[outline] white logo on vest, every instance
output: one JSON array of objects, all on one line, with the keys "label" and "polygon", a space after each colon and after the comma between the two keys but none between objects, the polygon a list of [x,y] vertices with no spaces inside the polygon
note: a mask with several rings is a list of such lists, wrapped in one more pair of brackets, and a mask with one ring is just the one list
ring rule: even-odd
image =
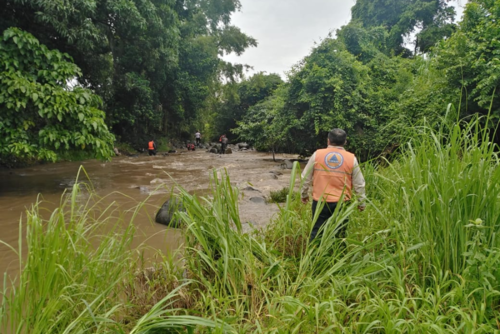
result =
[{"label": "white logo on vest", "polygon": [[339,153],[337,152],[330,152],[332,153],[328,153],[325,158],[325,164],[331,169],[336,169],[340,168],[343,164],[344,160],[343,156]]}]

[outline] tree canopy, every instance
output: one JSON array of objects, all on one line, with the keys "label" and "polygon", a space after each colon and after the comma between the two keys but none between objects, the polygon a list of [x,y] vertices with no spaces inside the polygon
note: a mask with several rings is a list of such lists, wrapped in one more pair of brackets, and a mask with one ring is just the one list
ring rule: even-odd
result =
[{"label": "tree canopy", "polygon": [[471,0],[467,5],[463,20],[458,25],[454,23],[455,11],[446,0],[357,0],[352,9],[352,20],[322,41],[282,79],[278,74],[258,73],[248,78],[242,74],[247,65],[226,63],[219,57],[229,53],[240,54],[258,43],[231,23],[231,15],[241,7],[239,0],[81,0],[57,2],[30,0],[8,0],[0,10],[0,28],[4,33],[1,49],[2,90],[0,104],[3,136],[2,157],[54,160],[61,150],[88,150],[103,158],[109,157],[114,137],[138,145],[152,135],[189,138],[196,129],[201,129],[205,137],[215,139],[221,134],[255,143],[260,149],[308,154],[324,144],[327,131],[334,127],[344,128],[348,132],[350,149],[363,159],[369,159],[385,153],[397,146],[405,129],[424,119],[436,125],[453,102],[458,116],[489,115],[490,127],[495,128],[500,115],[497,86],[500,78],[497,53],[499,3],[487,0]]},{"label": "tree canopy", "polygon": [[[279,138],[282,150],[307,154],[324,145],[327,132],[334,127],[344,128],[348,134],[348,147],[364,160],[389,153],[406,137],[405,130],[425,119],[428,124],[440,124],[442,117],[452,110],[457,110],[457,117],[489,114],[490,127],[496,128],[500,114],[498,85],[500,76],[498,72],[497,46],[500,5],[496,2],[485,0],[470,1],[467,5],[463,20],[458,26],[453,23],[454,9],[445,1],[423,0],[412,1],[372,0],[358,0],[352,9],[352,21],[337,31],[335,37],[329,36],[320,43],[292,70],[281,88],[249,110],[234,132],[249,140],[259,141],[262,149],[274,150],[274,142],[267,138]],[[403,41],[413,32],[416,37],[413,51]]]},{"label": "tree canopy", "polygon": [[163,135],[181,135],[189,132],[200,123],[200,116],[206,108],[206,100],[219,76],[230,71],[237,76],[241,71],[241,66],[232,66],[220,60],[220,54],[235,52],[240,55],[246,48],[256,45],[256,41],[231,24],[230,15],[240,8],[239,0],[137,0],[113,1],[80,0],[59,2],[28,0],[9,0],[0,10],[0,28],[5,29],[11,26],[16,26],[34,35],[42,44],[69,54],[81,69],[81,75],[77,79],[80,85],[90,89],[101,97],[106,115],[106,122],[118,137],[141,142],[145,136],[156,134]]},{"label": "tree canopy", "polygon": [[67,84],[81,73],[79,68],[73,63],[68,55],[55,50],[49,50],[30,34],[15,28],[10,28],[4,31],[0,44],[0,163],[10,164],[20,159],[56,161],[58,152],[70,150],[82,150],[91,151],[101,158],[109,158],[113,153],[113,137],[104,122],[104,112],[98,109],[101,105],[101,99],[89,90],[81,87],[71,87]]},{"label": "tree canopy", "polygon": [[352,9],[352,23],[359,24],[366,28],[381,27],[387,30],[388,34],[387,42],[388,49],[396,54],[410,55],[404,45],[404,38],[408,36],[417,29],[419,30],[417,36],[415,48],[422,52],[426,52],[441,39],[450,36],[453,30],[453,22],[455,14],[454,8],[447,5],[448,1],[444,0],[357,0]]}]

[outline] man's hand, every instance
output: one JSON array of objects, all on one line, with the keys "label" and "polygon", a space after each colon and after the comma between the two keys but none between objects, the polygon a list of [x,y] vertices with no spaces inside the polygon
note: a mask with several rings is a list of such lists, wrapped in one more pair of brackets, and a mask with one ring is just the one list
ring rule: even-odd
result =
[{"label": "man's hand", "polygon": [[307,204],[309,200],[309,197],[304,197],[306,198],[301,198],[301,200],[303,204]]}]

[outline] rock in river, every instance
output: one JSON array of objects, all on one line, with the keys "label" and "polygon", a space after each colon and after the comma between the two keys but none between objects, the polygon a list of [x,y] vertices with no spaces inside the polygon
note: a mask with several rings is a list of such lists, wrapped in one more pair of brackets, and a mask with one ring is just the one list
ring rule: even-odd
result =
[{"label": "rock in river", "polygon": [[173,228],[177,228],[181,227],[181,223],[182,223],[180,219],[173,219],[175,212],[179,211],[186,212],[180,200],[176,198],[171,198],[164,203],[157,213],[155,219],[156,223],[166,225]]}]

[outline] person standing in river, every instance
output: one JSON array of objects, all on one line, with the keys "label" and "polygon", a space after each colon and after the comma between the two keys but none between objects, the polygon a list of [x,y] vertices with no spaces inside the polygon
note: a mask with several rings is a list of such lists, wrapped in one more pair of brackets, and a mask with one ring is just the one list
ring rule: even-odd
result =
[{"label": "person standing in river", "polygon": [[196,146],[199,146],[201,142],[201,134],[199,130],[195,133]]},{"label": "person standing in river", "polygon": [[224,133],[220,138],[221,146],[221,154],[225,154],[227,148],[228,140],[228,139]]},{"label": "person standing in river", "polygon": [[155,156],[156,154],[156,148],[157,150],[156,144],[153,139],[151,139],[148,144],[148,150],[149,156]]},{"label": "person standing in river", "polygon": [[[304,182],[301,191],[302,202],[305,204],[309,201],[309,189],[312,183],[312,195],[313,199],[312,208],[312,215],[315,216],[319,201],[323,201],[324,205],[311,232],[310,241],[313,241],[318,235],[319,230],[323,225],[334,213],[339,201],[343,200],[345,203],[351,199],[353,190],[360,202],[358,209],[362,212],[365,208],[365,181],[355,155],[345,150],[344,146],[346,143],[346,132],[341,129],[333,129],[328,134],[327,140],[328,146],[326,149],[319,149],[310,158],[302,174]],[[340,238],[345,238],[348,220],[346,219],[336,235]]]}]

